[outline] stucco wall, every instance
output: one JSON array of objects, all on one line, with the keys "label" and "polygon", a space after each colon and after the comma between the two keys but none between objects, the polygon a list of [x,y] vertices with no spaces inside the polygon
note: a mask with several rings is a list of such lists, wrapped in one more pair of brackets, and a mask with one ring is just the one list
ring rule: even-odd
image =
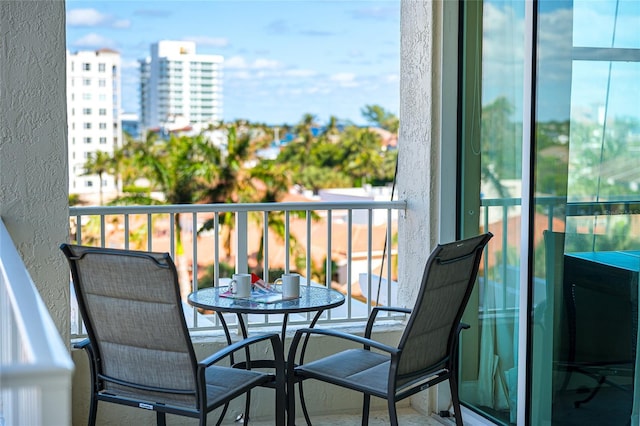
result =
[{"label": "stucco wall", "polygon": [[399,296],[401,305],[411,306],[416,297],[427,256],[438,241],[438,225],[439,207],[438,203],[440,151],[440,122],[438,110],[439,98],[438,90],[440,53],[433,39],[441,6],[439,2],[402,0],[401,25],[400,130],[399,135],[398,181],[399,199],[408,201],[407,209],[399,221],[399,252],[406,255],[399,256],[399,283],[403,288]]},{"label": "stucco wall", "polygon": [[4,221],[64,341],[69,341],[69,272],[58,245],[68,239],[68,219],[66,127],[65,36],[65,6],[63,1],[0,1],[0,215]]},{"label": "stucco wall", "polygon": [[[399,219],[398,263],[399,305],[412,307],[416,298],[427,257],[438,242],[439,234],[440,143],[441,139],[440,98],[441,65],[440,36],[441,32],[442,1],[401,0],[401,51],[399,152],[397,183],[399,198],[408,202],[406,211]],[[437,394],[430,390],[411,399],[413,407],[427,414],[435,410]]]}]

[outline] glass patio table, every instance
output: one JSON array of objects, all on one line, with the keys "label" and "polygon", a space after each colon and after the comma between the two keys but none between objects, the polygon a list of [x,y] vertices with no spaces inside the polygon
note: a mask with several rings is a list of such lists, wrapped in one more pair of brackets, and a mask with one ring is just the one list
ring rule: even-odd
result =
[{"label": "glass patio table", "polygon": [[[281,338],[284,345],[289,314],[293,314],[309,312],[315,312],[310,327],[315,325],[324,311],[342,305],[345,301],[345,295],[333,289],[325,287],[300,285],[300,297],[293,299],[286,299],[267,302],[263,302],[250,298],[238,298],[226,297],[221,295],[227,291],[229,287],[224,286],[201,289],[191,293],[188,297],[188,301],[192,306],[217,312],[229,342],[230,336],[227,324],[221,313],[233,313],[237,314],[239,324],[243,337],[247,337],[247,328],[242,314],[283,314],[281,333]],[[281,291],[281,285],[274,285],[276,291]]]},{"label": "glass patio table", "polygon": [[[226,297],[221,295],[229,290],[227,286],[213,287],[198,290],[188,295],[188,301],[192,306],[216,312],[224,330],[228,344],[232,343],[231,337],[228,326],[222,313],[236,313],[243,338],[247,337],[248,333],[243,314],[283,314],[281,333],[282,346],[284,352],[286,332],[289,314],[293,314],[309,312],[315,312],[309,327],[314,327],[324,311],[342,305],[345,301],[345,297],[342,293],[327,287],[300,285],[300,297],[293,299],[285,299],[266,302],[262,302],[251,298],[240,298]],[[246,362],[235,363],[232,357],[230,362],[237,368],[245,368],[247,363],[253,368],[273,368],[272,361],[250,359],[250,355],[247,349]],[[303,414],[307,420],[307,424],[311,424],[303,398],[301,397]],[[250,401],[250,394],[248,392],[246,401],[244,417],[248,416]],[[304,353],[309,335],[303,343],[302,349]],[[281,285],[271,286],[281,293]],[[227,410],[225,405],[221,418]]]}]

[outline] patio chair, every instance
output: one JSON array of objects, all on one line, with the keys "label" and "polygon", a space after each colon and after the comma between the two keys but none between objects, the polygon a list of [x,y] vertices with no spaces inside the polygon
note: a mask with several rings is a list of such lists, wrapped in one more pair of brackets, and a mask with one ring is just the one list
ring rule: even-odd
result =
[{"label": "patio chair", "polygon": [[[301,344],[297,366],[289,362],[287,375],[288,379],[289,425],[295,422],[295,384],[299,382],[299,392],[306,423],[311,424],[305,405],[302,382],[311,378],[364,393],[362,425],[367,425],[368,421],[371,396],[387,399],[390,425],[398,425],[396,402],[443,381],[449,379],[456,420],[457,424],[462,424],[457,379],[457,349],[460,330],[469,327],[460,321],[475,282],[483,249],[493,234],[488,233],[476,237],[437,246],[431,254],[425,267],[419,292],[413,309],[378,306],[374,307],[367,322],[363,337],[329,329],[309,328],[296,330],[287,359],[294,360]],[[370,339],[377,314],[384,311],[411,313],[397,348]],[[309,335],[320,335],[349,340],[364,346],[360,348],[348,349],[311,362],[304,362],[306,341]]]},{"label": "patio chair", "polygon": [[[200,425],[206,425],[208,412],[223,406],[218,425],[222,420],[230,401],[258,386],[275,388],[275,424],[283,426],[285,419],[284,408],[285,392],[283,346],[277,333],[250,337],[235,343],[201,360],[196,358],[184,316],[175,266],[169,254],[101,248],[62,244],[60,248],[68,259],[79,308],[89,337],[75,346],[86,350],[90,360],[92,392],[88,424],[95,425],[98,400],[156,411],[157,425],[165,425],[166,413],[197,418]],[[250,346],[270,343],[276,374],[230,367],[236,351],[250,351]]]}]

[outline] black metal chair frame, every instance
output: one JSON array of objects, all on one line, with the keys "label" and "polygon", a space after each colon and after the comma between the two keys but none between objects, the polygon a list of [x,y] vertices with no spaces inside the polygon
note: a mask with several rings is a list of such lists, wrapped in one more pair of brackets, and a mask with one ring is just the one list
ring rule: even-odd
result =
[{"label": "black metal chair frame", "polygon": [[[397,422],[396,402],[413,395],[448,379],[451,391],[454,410],[457,424],[462,425],[457,379],[458,345],[460,331],[470,327],[460,322],[476,280],[482,253],[492,234],[488,233],[467,240],[438,245],[430,255],[425,268],[420,289],[414,309],[391,307],[374,307],[367,322],[363,337],[330,329],[306,328],[297,330],[291,344],[287,359],[293,361],[299,352],[298,363],[289,362],[287,366],[287,394],[289,399],[288,424],[292,426],[295,422],[295,386],[297,382],[302,408],[307,424],[311,424],[307,411],[302,384],[305,379],[315,379],[363,393],[363,402],[362,425],[368,425],[370,402],[370,396],[386,399],[390,418],[390,424],[396,426]],[[471,260],[468,272],[465,276],[464,290],[460,302],[453,307],[456,311],[448,328],[445,354],[430,365],[401,375],[399,368],[413,329],[422,326],[416,320],[428,287],[435,285],[430,279],[433,266],[451,265],[464,260]],[[388,362],[386,388],[375,389],[356,380],[315,370],[305,370],[305,361],[306,341],[310,335],[321,335],[344,339],[363,345],[363,350],[358,351],[354,358],[372,352],[387,353],[387,361],[381,360],[378,366]],[[386,345],[371,339],[375,321],[379,313],[384,311],[410,314],[402,337],[397,347]],[[447,251],[465,246],[464,252],[451,258],[445,258]],[[358,372],[369,371],[366,367]]]},{"label": "black metal chair frame", "polygon": [[[156,387],[130,381],[125,378],[110,376],[104,373],[100,341],[90,315],[83,287],[82,276],[78,262],[86,255],[128,256],[147,260],[155,264],[158,268],[167,269],[172,279],[175,291],[175,303],[180,304],[180,294],[175,265],[168,253],[156,253],[127,250],[99,248],[61,244],[61,248],[68,260],[79,307],[87,332],[88,338],[74,344],[75,348],[84,349],[89,357],[91,378],[91,397],[88,424],[93,426],[96,422],[98,401],[103,401],[155,411],[157,424],[161,426],[166,425],[166,414],[170,414],[198,418],[201,426],[206,425],[208,412],[223,406],[217,425],[222,422],[230,401],[247,393],[246,412],[248,412],[249,391],[257,386],[275,388],[276,397],[275,406],[276,416],[275,425],[285,425],[285,369],[283,348],[279,335],[275,333],[251,336],[228,346],[198,362],[193,348],[184,316],[180,316],[181,335],[190,359],[194,382],[196,386],[192,389],[175,389],[164,387]],[[207,369],[228,357],[233,366],[233,354],[239,351],[245,351],[246,357],[251,346],[263,341],[268,341],[273,352],[275,374],[262,373],[262,377],[247,384],[231,389],[214,400],[208,399],[207,386],[213,384],[206,376]],[[135,391],[153,392],[163,395],[179,395],[195,397],[196,404],[192,407],[168,403],[164,403],[160,400],[151,400],[147,397],[135,398]],[[129,390],[130,395],[122,395],[105,390],[105,383],[117,384]],[[239,372],[244,371],[227,365],[227,371],[235,370]],[[244,416],[244,425],[248,424],[248,416]]]}]

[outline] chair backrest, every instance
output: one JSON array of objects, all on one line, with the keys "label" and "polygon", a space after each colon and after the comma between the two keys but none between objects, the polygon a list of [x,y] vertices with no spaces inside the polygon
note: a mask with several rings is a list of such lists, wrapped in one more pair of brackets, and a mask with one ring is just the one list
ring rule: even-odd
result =
[{"label": "chair backrest", "polygon": [[430,255],[425,267],[417,300],[399,344],[401,353],[396,372],[396,380],[399,385],[409,382],[429,371],[433,371],[446,366],[458,337],[458,327],[475,282],[483,250],[493,234],[488,233],[460,241],[438,245]]},{"label": "chair backrest", "polygon": [[[69,262],[78,304],[95,356],[98,360],[97,371],[104,379],[104,389],[117,395],[139,398],[196,408],[196,360],[183,313],[175,265],[167,253],[155,253],[62,244],[61,248]],[[164,393],[158,389],[170,389],[176,392]]]}]

